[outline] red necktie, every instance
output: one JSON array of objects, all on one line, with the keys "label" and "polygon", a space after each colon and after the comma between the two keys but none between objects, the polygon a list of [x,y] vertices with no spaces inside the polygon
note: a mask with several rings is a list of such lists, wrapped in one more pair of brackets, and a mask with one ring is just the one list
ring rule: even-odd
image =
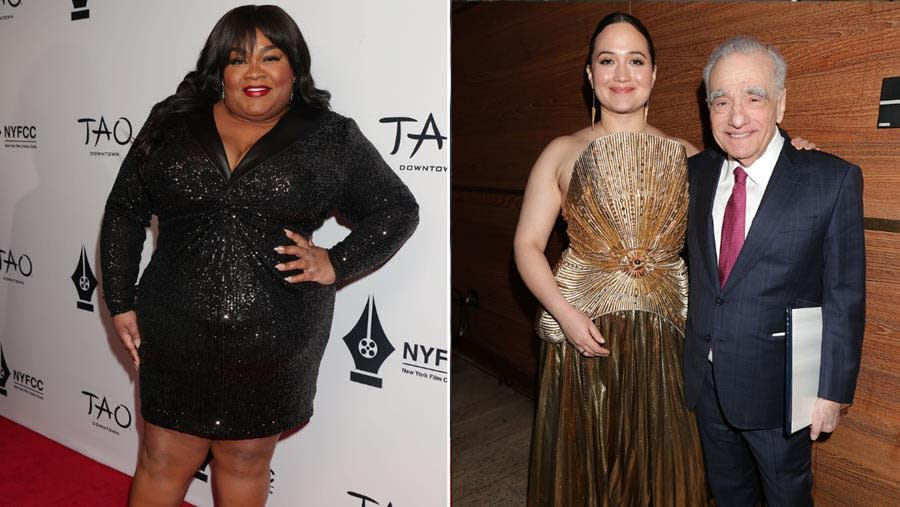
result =
[{"label": "red necktie", "polygon": [[721,232],[721,237],[719,259],[719,276],[720,288],[724,287],[742,247],[745,233],[746,185],[747,173],[739,166],[734,169],[734,184],[732,192],[725,209]]}]

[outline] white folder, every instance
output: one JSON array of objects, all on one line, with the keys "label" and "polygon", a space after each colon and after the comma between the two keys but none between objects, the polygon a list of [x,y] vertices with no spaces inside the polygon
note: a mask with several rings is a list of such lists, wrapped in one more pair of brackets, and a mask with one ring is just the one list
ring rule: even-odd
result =
[{"label": "white folder", "polygon": [[786,340],[785,419],[784,433],[789,435],[811,425],[813,406],[817,397],[820,371],[822,340],[822,307],[810,308],[787,308]]}]

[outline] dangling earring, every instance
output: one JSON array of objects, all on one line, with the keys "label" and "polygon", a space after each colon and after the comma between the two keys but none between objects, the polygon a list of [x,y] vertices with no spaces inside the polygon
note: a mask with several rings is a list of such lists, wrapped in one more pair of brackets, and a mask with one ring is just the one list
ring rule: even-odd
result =
[{"label": "dangling earring", "polygon": [[591,90],[592,96],[591,119],[591,129],[593,130],[594,128],[596,116],[596,105],[595,107],[596,96],[595,91],[592,86]]},{"label": "dangling earring", "polygon": [[289,103],[291,103],[293,102],[294,92],[294,88],[296,81],[296,77],[294,77],[292,83],[291,94],[289,99]]},{"label": "dangling earring", "polygon": [[222,82],[222,88],[221,99],[224,100],[225,96],[225,94],[224,79]]},{"label": "dangling earring", "polygon": [[646,126],[648,116],[649,108],[649,99],[648,101],[644,107],[644,123]]}]

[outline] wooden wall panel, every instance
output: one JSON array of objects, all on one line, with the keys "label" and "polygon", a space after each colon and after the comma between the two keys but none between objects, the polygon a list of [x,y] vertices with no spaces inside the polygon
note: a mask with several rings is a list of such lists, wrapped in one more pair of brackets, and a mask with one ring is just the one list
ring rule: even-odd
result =
[{"label": "wooden wall panel", "polygon": [[[452,277],[453,288],[476,289],[479,301],[478,308],[466,308],[469,328],[466,335],[453,343],[456,351],[469,357],[478,359],[520,391],[533,397],[537,370],[536,357],[539,345],[532,332],[537,304],[517,273],[514,263],[511,240],[522,198],[516,193],[457,189],[453,193],[453,212],[452,232],[455,239],[452,248],[452,257],[455,268]],[[562,225],[551,236],[548,246],[548,256],[554,264],[563,249],[565,240]]]},{"label": "wooden wall panel", "polygon": [[853,506],[863,507],[900,504],[900,402],[900,369],[897,365],[897,359],[900,355],[900,320],[897,315],[900,304],[900,285],[897,262],[900,257],[900,237],[896,234],[868,230],[866,234],[867,260],[867,322],[863,348],[863,355],[855,402],[841,426],[829,439],[814,446],[815,495],[818,505]]},{"label": "wooden wall panel", "polygon": [[[890,189],[900,187],[900,171],[893,170],[900,150],[896,129],[875,129],[881,78],[900,75],[897,49],[900,38],[900,7],[893,3],[838,2],[805,4],[770,2],[732,3],[632,3],[632,10],[649,28],[657,45],[658,81],[651,100],[650,121],[668,132],[703,147],[703,112],[698,95],[702,86],[702,69],[709,51],[730,34],[745,33],[778,45],[789,64],[787,112],[783,126],[791,133],[811,138],[826,150],[861,165],[872,184],[866,186],[867,216],[900,220],[900,209]],[[629,10],[626,3],[515,3],[495,2],[458,10],[453,19],[453,88],[456,185],[521,189],[533,160],[552,137],[578,129],[590,120],[581,93],[586,44],[596,20],[615,9]]]},{"label": "wooden wall panel", "polygon": [[[868,290],[867,326],[857,400],[842,428],[825,442],[815,445],[815,495],[819,505],[900,505],[900,336],[900,197],[900,129],[875,129],[881,78],[900,75],[900,4],[893,2],[733,2],[622,2],[616,3],[492,2],[455,4],[452,29],[453,131],[453,288],[478,291],[480,307],[469,309],[469,332],[455,341],[454,348],[476,359],[527,393],[535,385],[537,341],[531,330],[535,304],[517,276],[512,261],[512,238],[524,184],[533,161],[552,137],[575,131],[590,121],[582,93],[587,42],[596,22],[609,11],[629,9],[648,26],[657,48],[658,80],[651,99],[650,122],[668,133],[686,138],[701,148],[712,139],[704,129],[706,113],[702,101],[702,69],[711,48],[729,36],[744,33],[778,46],[788,62],[786,131],[814,140],[821,148],[860,165],[865,177],[864,201],[867,220]],[[553,260],[566,240],[560,226],[549,250]]]},{"label": "wooden wall panel", "polygon": [[900,220],[896,189],[900,188],[900,173],[896,169],[900,148],[900,136],[895,129],[876,129],[877,113],[882,77],[900,76],[900,8],[896,4],[843,2],[805,4],[761,3],[750,2],[742,5],[718,3],[651,4],[635,3],[632,10],[649,28],[657,46],[658,78],[651,102],[650,121],[671,134],[686,138],[699,147],[705,144],[701,124],[706,115],[698,99],[702,84],[702,70],[710,50],[727,37],[740,33],[754,36],[779,47],[788,64],[787,107],[783,127],[790,133],[812,139],[823,149],[860,165],[866,176],[865,198],[867,216]]}]

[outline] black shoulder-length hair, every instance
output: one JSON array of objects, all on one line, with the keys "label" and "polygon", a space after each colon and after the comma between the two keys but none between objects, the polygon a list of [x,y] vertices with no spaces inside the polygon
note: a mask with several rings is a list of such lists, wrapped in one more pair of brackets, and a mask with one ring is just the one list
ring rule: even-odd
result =
[{"label": "black shoulder-length hair", "polygon": [[295,106],[299,103],[318,110],[329,110],[330,92],[316,88],[310,71],[311,63],[309,49],[297,24],[282,8],[272,5],[245,5],[229,10],[213,27],[199,56],[195,69],[187,74],[177,88],[175,93],[156,105],[146,120],[142,135],[135,140],[136,148],[145,155],[155,150],[161,143],[165,129],[178,114],[198,111],[209,107],[222,97],[224,69],[229,62],[230,52],[236,48],[242,48],[249,52],[255,46],[257,29],[285,54],[294,72],[293,100]]}]

